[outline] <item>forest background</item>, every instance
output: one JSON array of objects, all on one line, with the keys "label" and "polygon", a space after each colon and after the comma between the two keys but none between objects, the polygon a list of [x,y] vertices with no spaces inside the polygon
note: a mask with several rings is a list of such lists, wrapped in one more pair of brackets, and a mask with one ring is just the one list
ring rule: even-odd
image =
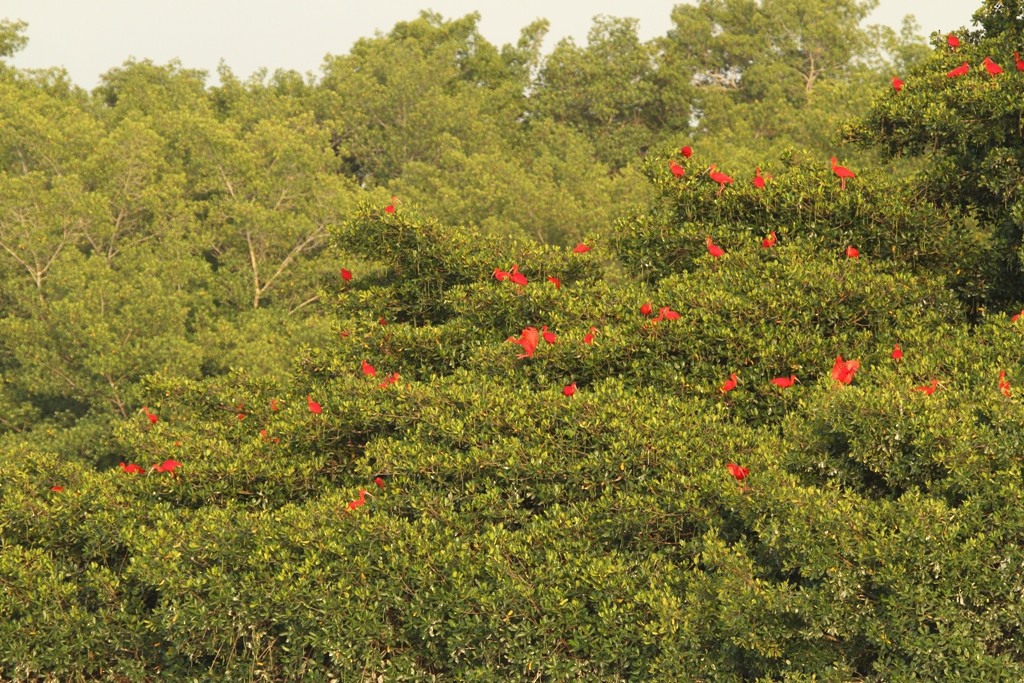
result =
[{"label": "forest background", "polygon": [[[718,680],[1018,680],[1024,664],[1024,634],[1012,605],[1022,597],[1021,418],[1010,384],[1024,368],[1014,314],[1021,307],[1022,162],[1024,11],[1019,1],[983,2],[974,29],[929,37],[864,23],[875,3],[865,0],[707,0],[674,8],[668,34],[643,42],[632,19],[596,17],[585,47],[564,40],[542,55],[545,21],[524,27],[516,44],[493,46],[478,33],[479,15],[450,20],[429,12],[325,60],[318,77],[268,70],[243,81],[222,66],[217,86],[179,63],[128,62],[107,72],[91,93],[72,85],[64,71],[0,68],[0,648],[0,674],[11,679],[134,679],[207,674],[241,680],[335,676],[343,680],[631,679]],[[27,43],[25,24],[0,21],[0,55],[9,58]],[[830,367],[841,355],[859,362],[843,382]],[[841,189],[829,158],[857,172]],[[543,327],[553,338],[534,348],[526,330]],[[735,177],[727,187],[712,180],[711,164]],[[998,76],[981,64],[987,55],[1006,68]],[[768,380],[798,376],[786,390]]]}]

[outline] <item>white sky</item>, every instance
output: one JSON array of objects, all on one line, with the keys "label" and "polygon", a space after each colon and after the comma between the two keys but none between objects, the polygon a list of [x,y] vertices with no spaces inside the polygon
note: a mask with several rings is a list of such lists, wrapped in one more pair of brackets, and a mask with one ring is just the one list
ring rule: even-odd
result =
[{"label": "white sky", "polygon": [[[131,58],[148,58],[161,65],[177,56],[186,67],[208,70],[212,77],[221,58],[242,79],[261,67],[282,68],[318,73],[325,54],[344,54],[357,38],[387,31],[398,21],[416,18],[420,9],[430,9],[452,19],[478,10],[481,14],[480,30],[487,39],[499,45],[516,41],[521,28],[537,18],[546,18],[552,23],[546,50],[560,37],[571,36],[582,46],[595,14],[637,17],[643,40],[666,33],[670,26],[670,10],[677,2],[673,0],[390,0],[375,3],[371,0],[5,0],[0,7],[0,17],[28,21],[29,46],[13,58],[13,64],[21,68],[66,67],[75,83],[90,89],[97,85],[99,75]],[[967,26],[982,0],[882,0],[870,21],[898,27],[904,15],[915,14],[924,34]]]}]

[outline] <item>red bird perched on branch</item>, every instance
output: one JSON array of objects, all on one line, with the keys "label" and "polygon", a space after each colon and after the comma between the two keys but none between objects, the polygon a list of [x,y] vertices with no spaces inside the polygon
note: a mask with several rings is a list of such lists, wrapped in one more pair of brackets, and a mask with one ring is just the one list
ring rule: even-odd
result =
[{"label": "red bird perched on branch", "polygon": [[787,388],[792,387],[794,383],[798,381],[796,375],[791,375],[788,377],[781,377],[773,379],[769,382],[781,388]]},{"label": "red bird perched on branch", "polygon": [[546,343],[551,345],[555,344],[557,340],[557,336],[553,331],[549,331],[546,325],[542,325],[541,334],[543,338]]},{"label": "red bird perched on branch", "polygon": [[1011,389],[1010,384],[1008,380],[1005,379],[1006,375],[1005,371],[1000,371],[999,380],[999,388],[1002,394],[1008,398],[1012,397],[1011,396]]},{"label": "red bird perched on branch", "polygon": [[859,250],[852,246],[848,246],[845,252],[846,256],[851,259],[859,259]]},{"label": "red bird perched on branch", "polygon": [[710,236],[706,236],[706,243],[707,249],[710,255],[716,259],[720,258],[725,252],[721,247],[715,244]]},{"label": "red bird perched on branch", "polygon": [[307,405],[309,410],[314,414],[318,415],[322,413],[322,405],[312,399],[311,394],[307,394]]},{"label": "red bird perched on branch", "polygon": [[716,194],[716,196],[722,195],[721,194],[727,184],[731,184],[733,182],[733,178],[723,173],[717,171],[717,165],[713,163],[710,167],[708,172],[711,179],[715,182],[719,184],[719,188]]},{"label": "red bird perched on branch", "polygon": [[347,508],[350,512],[366,504],[366,496],[367,492],[364,488],[360,490],[359,498],[348,503]]},{"label": "red bird perched on branch", "polygon": [[553,284],[556,290],[560,289],[562,285],[560,279],[554,276],[548,276],[547,281]]},{"label": "red bird perched on branch", "polygon": [[396,206],[397,198],[396,196],[392,196],[390,204],[386,206],[384,210],[388,214],[394,214],[396,210]]},{"label": "red bird perched on branch", "polygon": [[929,385],[919,386],[913,390],[921,392],[926,395],[929,396],[933,395],[937,388],[938,384],[937,379],[932,379]]},{"label": "red bird perched on branch", "polygon": [[587,345],[592,345],[597,332],[597,328],[592,326],[585,335],[583,339],[583,343]]},{"label": "red bird perched on branch", "polygon": [[514,264],[509,272],[509,279],[515,284],[521,286],[526,286],[528,283],[527,277],[518,271],[518,264]]},{"label": "red bird perched on branch", "polygon": [[894,360],[901,360],[903,357],[903,352],[899,344],[895,344],[891,353],[891,358]]},{"label": "red bird perched on branch", "polygon": [[666,306],[659,308],[659,313],[650,323],[655,324],[663,320],[676,320],[681,317],[679,313]]},{"label": "red bird perched on branch", "polygon": [[1003,73],[1003,69],[988,56],[986,56],[983,62],[987,72],[992,76],[994,76]]},{"label": "red bird perched on branch", "polygon": [[567,397],[571,397],[576,393],[577,387],[575,382],[571,383],[563,388],[563,395]]},{"label": "red bird perched on branch", "polygon": [[844,361],[841,355],[837,355],[832,370],[832,378],[843,384],[849,385],[852,381],[854,375],[860,366],[859,360]]},{"label": "red bird perched on branch", "polygon": [[119,467],[127,474],[141,474],[145,471],[140,465],[132,463],[133,464],[127,464],[123,461],[119,463]]},{"label": "red bird perched on branch", "polygon": [[352,272],[347,269],[341,267],[340,274],[342,279],[347,282],[352,280]]},{"label": "red bird perched on branch", "polygon": [[397,372],[393,372],[385,377],[384,381],[379,384],[379,388],[383,389],[391,385],[398,383],[400,379],[400,374]]},{"label": "red bird perched on branch", "polygon": [[959,38],[955,35],[951,33],[947,35],[947,43],[950,48],[955,51],[956,49],[960,47],[960,42]]},{"label": "red bird perched on branch", "polygon": [[176,469],[182,466],[182,463],[172,459],[168,459],[162,463],[151,466],[151,470],[161,473],[167,472],[173,474]]},{"label": "red bird perched on branch", "polygon": [[693,152],[691,146],[683,146],[681,149],[681,153],[683,157],[687,158],[691,157]]},{"label": "red bird perched on branch", "polygon": [[731,373],[728,380],[726,380],[720,388],[720,391],[724,394],[729,392],[736,388],[738,381],[738,377],[735,373]]},{"label": "red bird perched on branch", "polygon": [[755,167],[755,174],[752,182],[755,188],[760,189],[764,189],[767,179],[771,179],[772,175],[762,175],[760,167]]},{"label": "red bird perched on branch", "polygon": [[856,176],[854,172],[843,166],[837,164],[837,159],[834,155],[831,159],[831,165],[833,173],[841,180],[841,190],[845,190],[846,180],[851,178],[855,178]]},{"label": "red bird perched on branch", "polygon": [[376,371],[374,366],[370,364],[364,359],[361,364],[361,370],[364,376],[371,377],[376,377]]},{"label": "red bird perched on branch", "polygon": [[[640,313],[645,316],[651,316],[653,309],[651,302],[646,302],[640,306]],[[1014,317],[1014,321],[1018,318]]]},{"label": "red bird perched on branch", "polygon": [[497,268],[496,268],[493,273],[494,278],[499,281],[503,281],[510,278],[510,273]]},{"label": "red bird perched on branch", "polygon": [[573,253],[580,254],[585,253],[591,250],[591,247],[583,243],[579,243],[572,249]]},{"label": "red bird perched on branch", "polygon": [[1017,71],[1024,71],[1024,60],[1021,59],[1019,52],[1015,51],[1014,55]]},{"label": "red bird perched on branch", "polygon": [[969,66],[968,62],[963,62],[960,66],[955,68],[951,70],[947,73],[947,78],[954,78],[959,77],[965,75],[969,72]]},{"label": "red bird perched on branch", "polygon": [[670,161],[670,170],[673,175],[677,178],[682,178],[685,174],[685,169],[680,165],[674,161]]},{"label": "red bird perched on branch", "polygon": [[537,329],[533,327],[528,327],[523,329],[520,338],[516,339],[510,336],[506,341],[518,344],[522,347],[523,353],[518,355],[517,358],[521,358],[532,357],[539,342],[539,333]]},{"label": "red bird perched on branch", "polygon": [[896,92],[900,92],[903,88],[905,84],[904,81],[897,77],[893,77],[891,83],[893,88]]},{"label": "red bird perched on branch", "polygon": [[729,472],[738,482],[743,480],[749,475],[749,469],[731,462],[726,466]]},{"label": "red bird perched on branch", "polygon": [[159,420],[158,416],[152,413],[148,409],[145,405],[142,409],[146,417],[150,424],[156,424]]},{"label": "red bird perched on branch", "polygon": [[771,231],[767,237],[763,239],[761,243],[763,248],[771,248],[775,246],[777,242],[777,236],[775,231]]}]

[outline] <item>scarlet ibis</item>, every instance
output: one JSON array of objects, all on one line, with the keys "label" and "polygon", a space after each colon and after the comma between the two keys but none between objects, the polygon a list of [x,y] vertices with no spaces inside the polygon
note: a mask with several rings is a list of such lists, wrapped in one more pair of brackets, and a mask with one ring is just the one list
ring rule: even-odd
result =
[{"label": "scarlet ibis", "polygon": [[659,308],[658,316],[653,319],[652,323],[657,323],[663,320],[676,320],[681,317],[679,313],[666,306]]},{"label": "scarlet ibis", "polygon": [[50,487],[50,491],[57,493],[61,493],[65,490],[63,486],[57,485],[55,485]]},{"label": "scarlet ibis", "polygon": [[720,185],[716,196],[720,196],[722,192],[727,184],[731,184],[733,182],[733,178],[723,173],[717,171],[717,165],[713,163],[710,167],[708,172],[711,179]]},{"label": "scarlet ibis", "polygon": [[148,409],[145,405],[142,409],[146,417],[150,424],[156,424],[159,420],[158,416],[152,413]]},{"label": "scarlet ibis", "polygon": [[731,373],[728,380],[726,380],[720,388],[720,391],[724,394],[734,390],[738,383],[738,377],[735,373]]},{"label": "scarlet ibis", "polygon": [[127,465],[124,461],[119,463],[119,467],[127,474],[141,474],[145,471],[140,465],[132,463]]},{"label": "scarlet ibis", "polygon": [[933,395],[937,388],[938,384],[936,379],[932,379],[929,385],[915,387],[915,391],[919,391],[926,395],[930,396]]},{"label": "scarlet ibis", "polygon": [[796,375],[791,375],[788,377],[781,377],[773,379],[769,382],[781,388],[788,388],[792,386],[797,380],[798,382]]},{"label": "scarlet ibis", "polygon": [[385,378],[379,385],[379,389],[383,389],[394,384],[398,383],[400,379],[400,374],[397,372],[393,372],[388,375]]},{"label": "scarlet ibis", "polygon": [[893,77],[891,83],[893,88],[896,92],[900,92],[903,88],[905,84],[904,81],[897,77]]},{"label": "scarlet ibis", "polygon": [[596,335],[597,331],[597,327],[590,327],[588,332],[585,335],[583,339],[583,343],[587,345],[592,345]]},{"label": "scarlet ibis", "polygon": [[956,50],[960,45],[960,41],[957,36],[951,33],[947,35],[947,44],[952,50]]},{"label": "scarlet ibis", "polygon": [[852,246],[848,246],[845,252],[846,256],[851,259],[859,259],[859,250]]},{"label": "scarlet ibis", "polygon": [[311,394],[307,394],[307,405],[309,410],[314,414],[322,414],[322,405],[312,399]]},{"label": "scarlet ibis", "polygon": [[364,359],[361,364],[361,370],[364,375],[368,377],[376,377],[376,372],[375,367],[369,363]]},{"label": "scarlet ibis", "polygon": [[753,185],[758,189],[762,189],[765,187],[765,183],[766,177],[762,176],[760,168],[756,166],[755,170],[755,174],[753,180]]},{"label": "scarlet ibis", "polygon": [[960,66],[955,68],[951,70],[947,73],[947,78],[954,78],[962,76],[969,72],[969,66],[968,62],[963,62]]},{"label": "scarlet ibis", "polygon": [[161,473],[167,472],[173,474],[176,469],[182,466],[182,463],[172,459],[168,459],[161,463],[152,466],[151,470]]},{"label": "scarlet ibis", "polygon": [[721,247],[715,244],[710,236],[706,236],[706,243],[707,249],[710,255],[716,259],[720,258],[725,252]]},{"label": "scarlet ibis", "polygon": [[901,360],[903,357],[903,352],[899,344],[895,344],[893,348],[891,354],[891,358],[894,360]]},{"label": "scarlet ibis", "polygon": [[685,169],[680,165],[674,161],[670,161],[670,170],[673,175],[677,178],[682,178],[685,174]]},{"label": "scarlet ibis", "polygon": [[777,236],[775,231],[770,231],[769,235],[765,238],[762,239],[761,243],[763,248],[771,248],[775,246],[777,242]]},{"label": "scarlet ibis", "polygon": [[384,210],[388,214],[394,214],[396,210],[397,197],[392,196],[390,204],[386,206]]},{"label": "scarlet ibis", "polygon": [[539,342],[539,333],[537,329],[533,327],[528,327],[523,329],[520,338],[509,337],[506,341],[518,344],[522,347],[524,353],[517,355],[517,358],[521,358],[532,357],[535,350]]},{"label": "scarlet ibis", "polygon": [[573,253],[581,254],[590,251],[591,247],[590,247],[584,243],[579,243],[573,248]]},{"label": "scarlet ibis", "polygon": [[1012,322],[1016,322],[1021,319],[1022,316],[1024,316],[1024,309],[1022,309],[1022,311],[1017,313],[1010,317]]},{"label": "scarlet ibis", "polygon": [[847,179],[856,177],[855,173],[843,166],[837,164],[837,159],[834,155],[831,159],[832,172],[841,180],[841,190],[845,190],[845,185]]},{"label": "scarlet ibis", "polygon": [[509,278],[515,285],[524,286],[528,284],[526,276],[519,272],[517,264],[514,264],[509,272]]},{"label": "scarlet ibis", "polygon": [[359,498],[348,503],[347,508],[350,511],[354,510],[362,506],[366,503],[366,496],[367,492],[364,488],[360,490]]},{"label": "scarlet ibis", "polygon": [[1005,371],[1000,371],[999,380],[999,388],[1002,394],[1008,398],[1012,397],[1011,396],[1011,389],[1009,381],[1005,379],[1006,374]]},{"label": "scarlet ibis", "polygon": [[1003,73],[1003,69],[988,56],[986,56],[983,62],[987,72],[992,76],[994,76]]},{"label": "scarlet ibis", "polygon": [[556,335],[553,331],[549,331],[546,325],[542,325],[541,334],[545,342],[549,344],[555,344],[557,339]]},{"label": "scarlet ibis", "polygon": [[500,281],[504,281],[510,278],[510,273],[497,268],[496,268],[493,273],[494,278]]},{"label": "scarlet ibis", "polygon": [[832,378],[843,384],[849,385],[852,381],[854,375],[860,366],[859,360],[844,361],[842,356],[838,355],[835,360],[832,370]]},{"label": "scarlet ibis", "polygon": [[348,269],[342,268],[340,272],[341,277],[345,281],[351,281],[352,277],[352,273]]},{"label": "scarlet ibis", "polygon": [[749,469],[731,462],[726,466],[729,472],[737,481],[741,481],[747,477],[749,473]]},{"label": "scarlet ibis", "polygon": [[575,382],[571,383],[572,384],[566,385],[563,389],[563,395],[569,397],[573,396],[576,393],[577,387]]},{"label": "scarlet ibis", "polygon": [[[652,303],[648,301],[643,304],[640,308],[641,314],[645,316],[650,316],[653,311]],[[1013,319],[1016,320],[1016,317]]]},{"label": "scarlet ibis", "polygon": [[1021,59],[1019,53],[1015,51],[1014,55],[1017,71],[1024,71],[1024,60]]},{"label": "scarlet ibis", "polygon": [[681,149],[681,154],[686,158],[690,158],[693,152],[691,146],[683,146]]},{"label": "scarlet ibis", "polygon": [[556,290],[561,288],[562,283],[561,283],[560,279],[554,276],[548,276],[547,281],[551,282],[554,286]]},{"label": "scarlet ibis", "polygon": [[382,477],[379,476],[374,478],[374,482],[378,487],[379,489],[384,490],[386,483]]}]

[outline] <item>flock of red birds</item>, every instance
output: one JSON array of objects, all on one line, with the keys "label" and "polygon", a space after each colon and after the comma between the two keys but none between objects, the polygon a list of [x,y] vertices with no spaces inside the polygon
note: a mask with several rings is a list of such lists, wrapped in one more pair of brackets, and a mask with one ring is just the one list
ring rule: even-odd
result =
[{"label": "flock of red birds", "polygon": [[[982,62],[982,65],[990,76],[993,77],[1003,73],[1002,67],[987,55]],[[970,70],[969,62],[965,61],[961,64],[946,73],[947,78],[957,78],[966,75]],[[947,37],[947,44],[951,50],[956,51],[961,45],[959,38],[954,34],[949,34]],[[898,77],[894,77],[891,82],[893,89],[898,92],[902,91],[906,82]],[[1017,71],[1024,71],[1024,60],[1021,59],[1019,51],[1014,51],[1014,58]]]},{"label": "flock of red birds", "polygon": [[[519,337],[510,337],[506,340],[522,347],[519,359],[532,357],[542,338],[548,345],[557,343],[557,335],[544,324],[539,332],[535,327],[524,327]],[[831,374],[836,383],[849,385],[860,366],[859,360],[844,360],[840,354],[835,359]],[[496,268],[492,274],[497,281],[509,281],[522,288],[529,282],[514,263],[507,272]],[[735,182],[732,177],[719,171],[713,162],[708,170],[708,177],[719,186],[715,197],[721,195],[726,186]],[[845,190],[847,180],[857,177],[854,172],[838,163],[834,155],[830,160],[833,174],[840,180],[840,190]],[[150,472],[173,474],[183,463],[169,459],[148,468]],[[669,307],[662,307],[649,324],[654,325],[662,321],[680,319],[680,314]],[[799,381],[795,374],[770,379],[771,384],[781,389],[789,388]],[[729,461],[726,468],[737,481],[743,481],[749,474],[749,469]],[[735,390],[739,383],[738,374],[732,372],[719,389],[723,395]],[[715,261],[727,253],[707,235],[706,249]],[[992,77],[1003,73],[1003,69],[987,55],[981,64]],[[756,167],[752,182],[756,189],[763,189],[772,176],[762,174],[760,167]],[[938,381],[934,378],[926,385],[914,387],[915,391],[931,397],[938,388]],[[142,474],[147,470],[136,464],[122,462],[118,465],[126,474]],[[361,489],[358,498],[348,503],[347,509],[353,511],[366,504],[367,490]],[[1002,370],[999,376],[999,390],[1007,398],[1011,397],[1011,386]],[[670,173],[677,178],[685,177],[686,168],[674,160],[669,160]],[[947,77],[954,78],[967,74],[971,66],[965,62],[947,73]],[[306,407],[315,415],[322,415],[323,407],[308,394]],[[773,248],[777,243],[777,234],[772,230],[762,241],[762,248]],[[365,377],[376,377],[376,368],[364,359],[360,368]],[[393,372],[379,386],[385,388],[400,381],[399,373]],[[592,345],[598,329],[592,326],[583,338],[584,345]],[[960,47],[960,40],[955,34],[948,34],[946,43],[954,51]],[[903,351],[898,343],[893,347],[890,356],[895,362],[903,359]],[[394,195],[383,211],[389,215],[395,214],[398,201]],[[563,396],[572,397],[577,391],[576,381],[563,387]],[[650,318],[653,312],[653,304],[646,302],[640,306],[640,314]],[[592,250],[589,245],[580,242],[571,251],[576,254],[584,254]],[[158,417],[143,406],[142,410],[151,426],[158,422]],[[891,83],[895,91],[901,92],[906,82],[895,76]],[[859,258],[859,250],[849,245],[844,253],[849,259]],[[1024,62],[1018,52],[1013,52],[1017,70],[1024,71]],[[353,276],[350,270],[342,268],[340,274],[343,281],[350,282]],[[693,153],[691,146],[683,146],[680,151],[683,158],[689,159]],[[555,276],[547,276],[547,280],[557,289],[561,289],[562,282]],[[377,476],[373,482],[383,491],[386,482]],[[65,487],[54,485],[51,490],[58,493],[63,492]],[[278,410],[278,400],[271,401],[271,410]],[[1015,322],[1024,315],[1023,311],[1011,318]],[[265,428],[260,433],[265,439],[267,434]]]}]

